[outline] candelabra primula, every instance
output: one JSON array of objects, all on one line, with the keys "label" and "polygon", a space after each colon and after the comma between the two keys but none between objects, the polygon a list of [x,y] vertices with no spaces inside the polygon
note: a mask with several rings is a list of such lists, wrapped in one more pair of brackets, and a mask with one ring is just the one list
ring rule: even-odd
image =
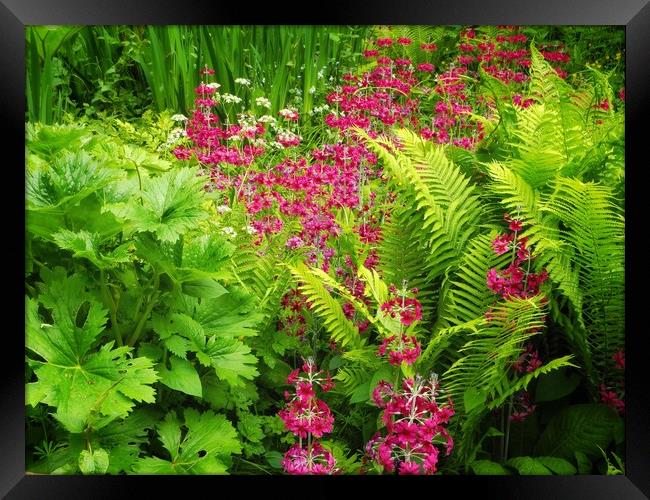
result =
[{"label": "candelabra primula", "polygon": [[443,444],[446,455],[450,454],[453,449],[453,439],[445,427],[454,414],[453,403],[449,400],[440,402],[440,385],[436,374],[432,374],[428,379],[418,375],[413,378],[405,378],[399,388],[386,381],[379,382],[373,392],[373,399],[376,405],[383,410],[381,419],[385,427],[385,435],[378,431],[366,445],[366,451],[370,458],[386,472],[393,472],[397,470],[400,475],[425,474],[434,474],[437,470],[440,451],[438,446]]},{"label": "candelabra primula", "polygon": [[278,413],[285,425],[284,427],[300,439],[286,453],[282,462],[285,472],[292,474],[331,474],[336,472],[336,462],[332,454],[313,438],[321,438],[324,434],[332,431],[334,418],[327,404],[316,396],[316,386],[320,387],[323,392],[327,392],[333,388],[334,384],[329,373],[318,369],[313,359],[307,358],[301,368],[293,370],[287,378],[287,382],[295,387],[293,396],[286,390],[285,395],[287,406]]}]

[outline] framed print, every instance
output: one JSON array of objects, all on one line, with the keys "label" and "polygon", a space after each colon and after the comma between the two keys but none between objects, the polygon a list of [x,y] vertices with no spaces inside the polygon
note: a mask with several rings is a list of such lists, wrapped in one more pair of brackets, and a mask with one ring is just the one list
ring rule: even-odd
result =
[{"label": "framed print", "polygon": [[321,486],[340,493],[359,486],[403,495],[480,492],[496,498],[644,498],[649,494],[647,401],[640,329],[644,281],[640,239],[643,131],[647,107],[649,8],[645,2],[544,4],[453,2],[324,6],[324,17],[268,16],[265,6],[245,17],[233,6],[140,2],[136,5],[4,1],[0,7],[6,152],[15,152],[16,161],[6,161],[7,192],[26,194],[6,205],[7,247],[25,252],[24,267],[6,264],[23,293],[7,293],[16,304],[6,308],[19,327],[8,329],[3,404],[2,494],[10,498],[77,498],[141,494],[186,481],[206,482],[206,488],[275,488],[318,495]]}]

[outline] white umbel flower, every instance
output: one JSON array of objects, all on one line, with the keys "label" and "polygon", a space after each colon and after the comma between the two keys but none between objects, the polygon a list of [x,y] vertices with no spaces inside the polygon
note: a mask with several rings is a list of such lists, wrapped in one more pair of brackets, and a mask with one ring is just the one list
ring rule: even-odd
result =
[{"label": "white umbel flower", "polygon": [[234,238],[235,237],[237,236],[237,232],[231,227],[230,226],[222,228],[221,232],[226,235]]},{"label": "white umbel flower", "polygon": [[271,108],[271,102],[268,98],[264,97],[257,97],[255,100],[256,104],[259,106],[267,108]]}]

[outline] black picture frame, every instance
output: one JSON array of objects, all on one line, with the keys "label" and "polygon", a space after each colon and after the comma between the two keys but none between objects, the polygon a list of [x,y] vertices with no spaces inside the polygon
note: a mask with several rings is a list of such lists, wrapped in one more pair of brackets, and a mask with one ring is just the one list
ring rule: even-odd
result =
[{"label": "black picture frame", "polygon": [[[650,97],[646,85],[650,79],[650,0],[545,0],[538,2],[515,0],[403,0],[399,2],[330,2],[316,7],[321,10],[309,16],[304,5],[272,4],[249,6],[237,3],[221,4],[200,0],[173,2],[166,0],[104,0],[91,2],[79,0],[0,0],[0,112],[5,130],[2,149],[3,175],[7,177],[2,193],[19,199],[3,203],[4,225],[15,224],[14,235],[5,229],[3,245],[9,256],[4,261],[5,276],[5,314],[14,320],[3,329],[3,376],[0,383],[0,421],[2,449],[0,455],[0,496],[8,498],[103,498],[130,497],[144,489],[150,497],[180,486],[185,494],[192,494],[198,484],[220,497],[232,488],[246,491],[254,484],[272,498],[282,495],[317,497],[328,490],[334,495],[360,488],[369,496],[372,490],[406,495],[463,495],[475,493],[492,498],[640,499],[650,497],[650,401],[647,388],[648,376],[641,342],[646,334],[641,322],[648,273],[644,265],[641,240],[644,183],[640,182],[642,169],[648,168],[644,153],[645,133],[643,125],[649,115]],[[24,249],[24,199],[18,186],[24,186],[24,177],[19,165],[24,163],[25,89],[25,26],[61,24],[409,24],[624,25],[626,33],[626,354],[626,476],[521,477],[475,476],[438,476],[431,478],[348,477],[319,478],[207,477],[101,476],[33,476],[25,474],[24,337],[20,332],[24,325],[24,280],[21,263],[12,264]]]}]

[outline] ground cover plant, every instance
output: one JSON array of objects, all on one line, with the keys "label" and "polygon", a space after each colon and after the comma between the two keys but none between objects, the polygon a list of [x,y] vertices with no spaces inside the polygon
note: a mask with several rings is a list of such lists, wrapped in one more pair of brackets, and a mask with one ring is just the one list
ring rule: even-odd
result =
[{"label": "ground cover plant", "polygon": [[625,394],[624,379],[624,31],[611,27],[465,26],[273,27],[28,27],[27,31],[26,200],[26,349],[27,471],[47,474],[623,474]]}]

